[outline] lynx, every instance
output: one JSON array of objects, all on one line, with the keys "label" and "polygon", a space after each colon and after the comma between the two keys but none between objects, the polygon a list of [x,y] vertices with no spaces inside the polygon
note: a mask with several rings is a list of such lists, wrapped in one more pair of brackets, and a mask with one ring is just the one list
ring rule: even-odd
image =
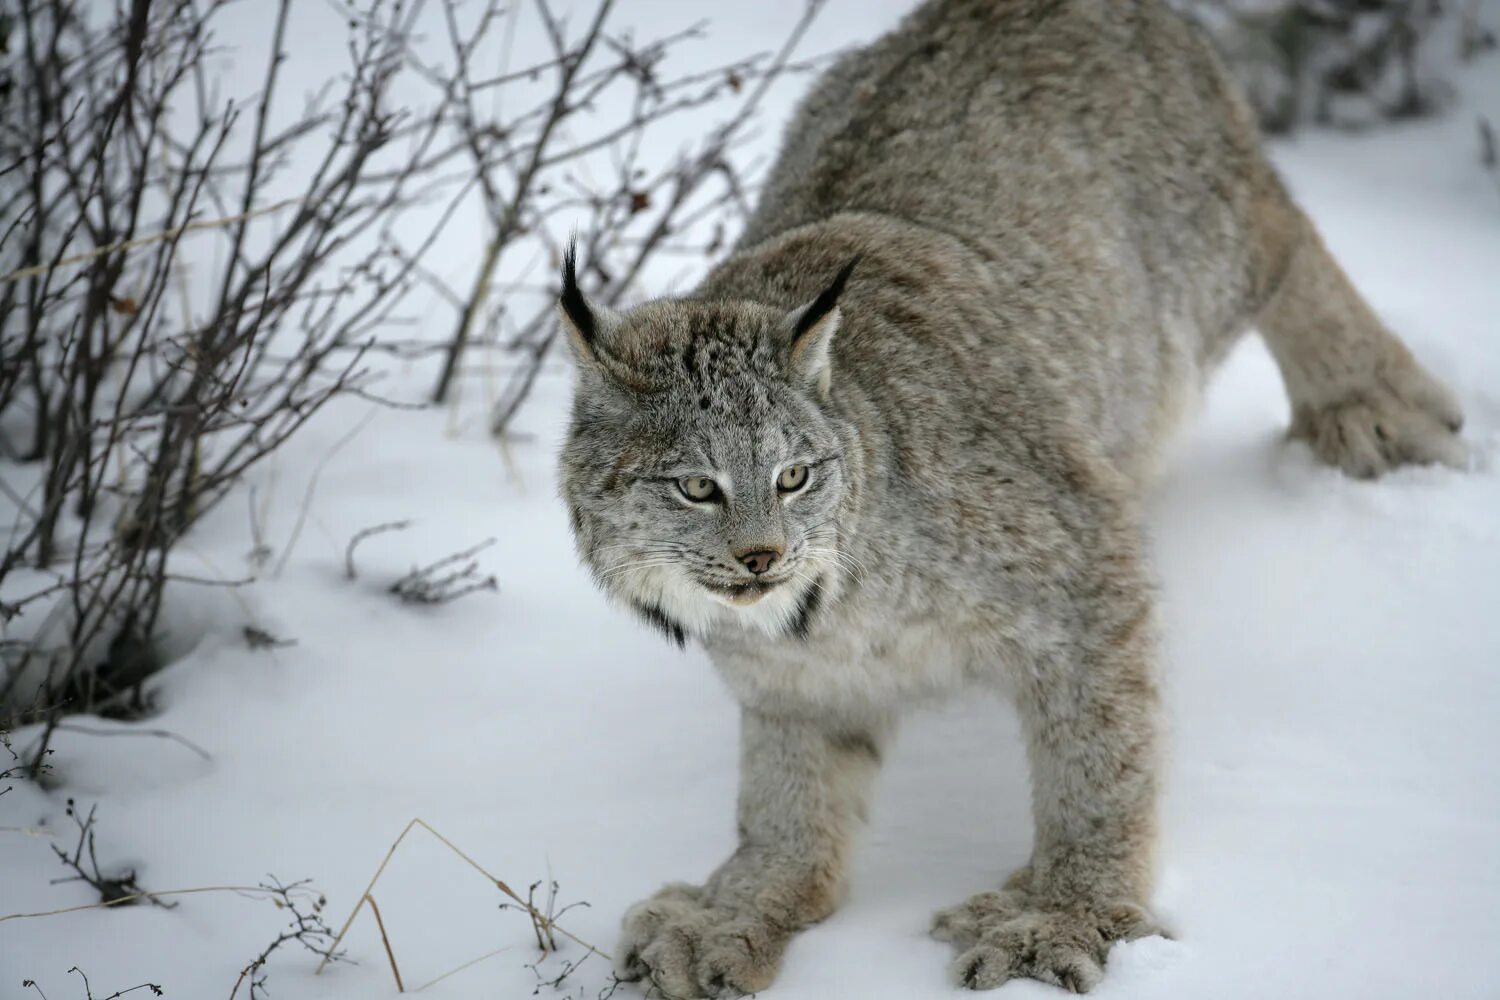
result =
[{"label": "lynx", "polygon": [[1460,409],[1358,295],[1262,154],[1251,115],[1206,42],[1158,0],[931,0],[874,45],[841,58],[811,91],[787,129],[780,158],[737,248],[692,294],[617,312],[588,301],[568,252],[559,309],[576,359],[576,391],[560,479],[582,560],[605,590],[677,642],[698,641],[742,707],[738,849],[701,884],[670,884],[625,914],[617,973],[666,998],[741,996],[770,986],[791,936],[836,910],[872,780],[903,712],[964,690],[1000,691],[1017,709],[1031,767],[1034,838],[1030,862],[1005,881],[936,916],[930,932],[955,948],[954,980],[977,990],[1026,976],[1082,993],[1100,982],[1111,943],[1162,932],[1151,912],[1154,812],[1161,772],[1151,580],[1143,559],[1142,501],[1166,439],[1207,377],[1248,327],[1258,327],[1281,369],[1292,408],[1290,435],[1353,477],[1373,477],[1404,463],[1464,464]]}]

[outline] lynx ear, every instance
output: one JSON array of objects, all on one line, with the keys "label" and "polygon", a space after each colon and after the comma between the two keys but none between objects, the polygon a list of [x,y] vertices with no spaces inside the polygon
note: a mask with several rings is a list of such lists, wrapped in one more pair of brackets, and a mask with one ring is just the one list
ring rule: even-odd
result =
[{"label": "lynx ear", "polygon": [[808,305],[793,310],[784,320],[789,339],[788,371],[793,381],[816,390],[822,398],[828,395],[831,379],[831,344],[840,322],[839,297],[860,258],[857,254],[838,273],[830,284]]},{"label": "lynx ear", "polygon": [[564,255],[562,287],[559,298],[559,311],[575,357],[580,366],[599,367],[613,332],[620,325],[620,317],[612,309],[589,302],[578,287],[576,272],[576,244],[571,239]]}]

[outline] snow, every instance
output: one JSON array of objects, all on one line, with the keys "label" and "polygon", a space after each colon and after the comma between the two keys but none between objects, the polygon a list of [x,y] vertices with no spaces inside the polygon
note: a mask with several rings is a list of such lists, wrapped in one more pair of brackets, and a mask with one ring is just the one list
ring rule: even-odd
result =
[{"label": "snow", "polygon": [[[1349,481],[1280,439],[1288,414],[1275,368],[1257,340],[1244,342],[1213,384],[1153,496],[1152,538],[1161,585],[1171,742],[1156,904],[1177,935],[1116,946],[1097,997],[1500,997],[1500,734],[1500,190],[1478,169],[1473,113],[1500,120],[1500,78],[1493,60],[1464,78],[1466,101],[1452,116],[1357,135],[1311,134],[1273,148],[1292,188],[1374,307],[1465,403],[1470,470],[1407,469],[1374,484]],[[606,603],[577,566],[553,481],[569,383],[549,372],[504,453],[474,421],[339,403],[254,477],[268,543],[286,544],[311,477],[319,476],[305,529],[283,572],[237,590],[184,588],[168,625],[185,654],[157,680],[162,712],[148,722],[202,745],[211,760],[167,740],[61,733],[51,793],[23,784],[0,800],[0,840],[0,914],[90,903],[87,886],[49,884],[63,872],[46,845],[67,842],[63,798],[98,804],[100,861],[138,866],[143,885],[162,889],[313,877],[337,927],[408,820],[420,816],[512,887],[555,877],[564,902],[587,899],[562,925],[608,951],[622,909],[667,880],[702,878],[733,846],[736,711],[698,649],[679,652]],[[772,995],[779,999],[956,997],[945,977],[950,949],[924,936],[931,913],[992,885],[1027,858],[1030,836],[1025,771],[1009,709],[980,702],[913,719],[890,757],[844,909],[793,942]],[[170,998],[227,997],[239,971],[286,923],[266,900],[223,893],[184,896],[176,909],[91,910],[0,924],[0,996],[32,976],[54,1000],[83,994],[69,967],[82,967],[99,995],[151,980]],[[431,987],[431,997],[528,997],[537,986],[532,929],[481,876],[419,829],[398,853],[375,893],[408,988],[501,946],[509,949]],[[379,938],[367,912],[345,942],[355,961],[317,975],[307,953],[279,951],[267,971],[274,998],[377,998],[396,994]],[[432,609],[397,605],[384,588],[410,567],[495,536],[480,559],[501,590]],[[191,537],[184,565],[234,578],[246,568],[249,499],[244,493],[216,509]],[[842,4],[826,12],[814,50],[881,31],[900,9]],[[724,10],[715,36],[724,46],[774,42],[770,16]],[[608,981],[606,963],[593,957],[548,995],[594,998]],[[364,542],[354,582],[343,578],[343,548],[358,529],[408,517],[414,525]],[[250,622],[296,645],[249,651],[239,630]],[[1018,981],[1002,997],[1047,997],[1054,988]],[[420,367],[396,377],[415,396],[431,377]],[[691,5],[653,5],[653,17],[691,19]]]}]

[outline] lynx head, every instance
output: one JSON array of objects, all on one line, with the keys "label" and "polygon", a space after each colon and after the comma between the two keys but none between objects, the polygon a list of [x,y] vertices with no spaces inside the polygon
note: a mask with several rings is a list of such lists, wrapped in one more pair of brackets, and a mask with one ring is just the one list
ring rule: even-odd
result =
[{"label": "lynx head", "polygon": [[619,313],[587,300],[577,287],[572,248],[564,261],[561,319],[577,363],[572,421],[562,460],[562,494],[570,509],[580,555],[600,585],[678,641],[736,622],[776,635],[804,633],[845,558],[839,551],[839,520],[850,493],[841,425],[829,408],[832,339],[839,325],[838,297],[855,264],[846,265],[813,300],[789,311],[747,301],[662,300]]}]

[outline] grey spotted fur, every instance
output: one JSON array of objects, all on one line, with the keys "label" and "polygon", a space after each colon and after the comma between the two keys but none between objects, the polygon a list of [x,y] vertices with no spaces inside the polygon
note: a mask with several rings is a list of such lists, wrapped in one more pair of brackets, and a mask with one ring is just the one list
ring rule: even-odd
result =
[{"label": "grey spotted fur", "polygon": [[[806,98],[741,246],[692,295],[615,314],[588,304],[568,280],[564,311],[578,362],[577,393],[561,479],[583,560],[609,592],[672,635],[700,640],[743,707],[739,848],[703,885],[671,885],[627,912],[618,971],[666,997],[734,996],[768,987],[791,934],[831,914],[843,895],[851,841],[896,718],[911,707],[973,686],[1004,691],[1020,712],[1032,770],[1035,835],[1031,862],[1008,882],[937,916],[931,932],[956,947],[955,979],[976,989],[1027,976],[1083,992],[1100,981],[1110,942],[1160,932],[1148,911],[1159,750],[1151,588],[1142,555],[1141,497],[1164,440],[1220,358],[1255,323],[1280,364],[1294,411],[1291,433],[1352,476],[1373,476],[1403,462],[1464,462],[1459,409],[1357,295],[1262,155],[1252,118],[1206,44],[1157,0],[933,0],[872,46],[841,59]],[[748,548],[784,550],[768,593],[749,604],[750,577],[734,557]],[[716,479],[723,502],[694,505],[675,486],[686,474]],[[779,470],[809,464],[810,485],[784,497],[774,487]],[[837,302],[822,293],[853,258],[857,266]]]}]

